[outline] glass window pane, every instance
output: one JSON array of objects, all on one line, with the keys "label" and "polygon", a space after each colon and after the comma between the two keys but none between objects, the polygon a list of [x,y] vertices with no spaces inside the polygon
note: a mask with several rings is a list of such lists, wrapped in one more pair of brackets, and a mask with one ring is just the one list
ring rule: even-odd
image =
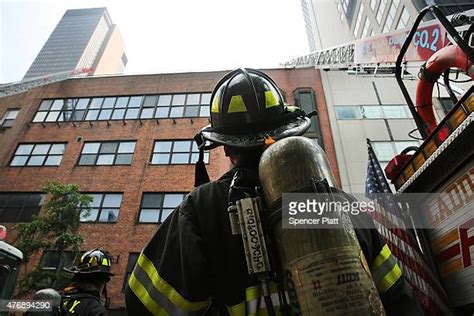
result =
[{"label": "glass window pane", "polygon": [[65,148],[65,144],[53,144],[49,152],[49,154],[57,154],[62,155],[64,152]]},{"label": "glass window pane", "polygon": [[169,117],[174,118],[179,117],[183,117],[183,115],[184,107],[174,107],[170,109],[172,110],[171,111]]},{"label": "glass window pane", "polygon": [[45,121],[48,122],[54,122],[56,121],[58,117],[60,112],[49,112],[48,116],[47,116]]},{"label": "glass window pane", "polygon": [[133,153],[134,151],[136,142],[120,142],[118,152],[121,153]]},{"label": "glass window pane", "polygon": [[210,156],[209,152],[205,152],[204,155],[204,161],[205,163],[209,163],[209,154]]},{"label": "glass window pane", "polygon": [[190,163],[194,164],[195,163],[197,162],[199,158],[199,154],[193,154],[191,155],[191,159]]},{"label": "glass window pane", "polygon": [[79,162],[79,165],[94,165],[96,160],[97,155],[90,155],[84,154],[86,155],[81,155]]},{"label": "glass window pane", "polygon": [[10,166],[23,166],[25,165],[27,160],[28,160],[28,156],[15,156],[12,161],[11,160]]},{"label": "glass window pane", "polygon": [[93,98],[90,103],[89,108],[90,109],[98,109],[100,108],[103,101],[103,98]]},{"label": "glass window pane", "polygon": [[83,148],[82,153],[98,153],[100,145],[100,143],[85,143]]},{"label": "glass window pane", "polygon": [[116,105],[115,103],[115,108],[125,108],[127,105],[129,98],[130,97],[119,97],[117,100]]},{"label": "glass window pane", "polygon": [[30,154],[34,146],[35,145],[27,144],[22,144],[20,145],[19,145],[15,154],[18,155],[26,155]]},{"label": "glass window pane", "polygon": [[380,106],[361,106],[361,110],[362,118],[383,118],[382,107]]},{"label": "glass window pane", "polygon": [[154,107],[156,104],[158,97],[159,96],[153,95],[148,95],[150,96],[145,96],[144,103],[143,102],[143,107]]},{"label": "glass window pane", "polygon": [[142,100],[142,96],[133,96],[135,97],[131,97],[128,106],[130,108],[135,108],[140,107]]},{"label": "glass window pane", "polygon": [[109,98],[105,98],[103,104],[102,103],[102,108],[113,108],[115,103],[116,99],[115,97],[107,97]]},{"label": "glass window pane", "polygon": [[185,110],[185,117],[194,117],[198,116],[199,110],[199,106],[187,106]]},{"label": "glass window pane", "polygon": [[40,111],[47,110],[49,110],[53,102],[53,100],[43,100],[39,108]]},{"label": "glass window pane", "polygon": [[201,100],[201,104],[206,105],[210,105],[210,101],[211,95],[210,93],[205,93],[203,94],[202,95]]},{"label": "glass window pane", "polygon": [[155,114],[155,118],[166,118],[168,117],[169,109],[168,107],[161,107],[157,108]]},{"label": "glass window pane", "polygon": [[79,121],[83,120],[85,112],[87,111],[83,110],[75,110],[71,118],[72,121]]},{"label": "glass window pane", "polygon": [[168,194],[165,194],[163,206],[165,208],[175,208],[183,201],[184,195],[181,193],[176,193],[178,194],[172,193]]},{"label": "glass window pane", "polygon": [[97,218],[98,213],[98,209],[91,209],[89,210],[82,210],[80,216],[80,221],[83,222],[95,221]]},{"label": "glass window pane", "polygon": [[47,166],[59,166],[61,162],[62,158],[62,156],[58,155],[51,155],[53,156],[48,156],[46,160],[44,165]]},{"label": "glass window pane", "polygon": [[77,110],[78,109],[86,109],[90,99],[88,98],[81,98],[77,101],[75,109]]},{"label": "glass window pane", "polygon": [[50,110],[54,111],[58,111],[62,109],[64,104],[64,100],[60,99],[56,100],[54,100],[53,104],[50,109]]},{"label": "glass window pane", "polygon": [[99,222],[116,222],[118,218],[119,209],[103,209],[101,212],[99,219]]},{"label": "glass window pane", "polygon": [[415,141],[404,141],[402,142],[395,142],[396,153],[400,153],[406,148],[412,146],[419,146],[419,143]]},{"label": "glass window pane", "polygon": [[405,118],[409,117],[404,106],[384,106],[383,109],[386,118]]},{"label": "glass window pane", "polygon": [[189,105],[195,105],[199,104],[200,98],[200,94],[188,94],[186,104]]},{"label": "glass window pane", "polygon": [[172,105],[174,106],[177,105],[183,105],[185,104],[185,100],[186,96],[185,94],[176,94],[178,95],[173,95]]},{"label": "glass window pane", "polygon": [[140,116],[143,120],[144,119],[153,118],[154,110],[154,108],[143,108]]},{"label": "glass window pane", "polygon": [[174,164],[185,164],[189,163],[190,154],[186,153],[187,154],[173,154],[172,156],[171,163]]},{"label": "glass window pane", "polygon": [[125,109],[118,109],[114,110],[112,117],[113,120],[119,119],[123,119],[125,113]]},{"label": "glass window pane", "polygon": [[142,209],[140,213],[139,220],[139,222],[146,223],[158,223],[159,217],[160,214],[159,209]]},{"label": "glass window pane", "polygon": [[89,110],[87,113],[85,120],[96,120],[99,113],[99,110]]},{"label": "glass window pane", "polygon": [[162,211],[161,218],[160,222],[163,222],[173,213],[174,209],[170,208],[168,209],[163,209]]},{"label": "glass window pane", "polygon": [[171,150],[171,146],[172,142],[170,141],[156,141],[155,144],[154,148],[154,152],[170,152]]},{"label": "glass window pane", "polygon": [[153,154],[152,159],[152,164],[169,164],[170,154]]},{"label": "glass window pane", "polygon": [[19,110],[7,110],[7,112],[5,116],[5,119],[10,119],[12,120],[16,119],[17,116],[19,112]]},{"label": "glass window pane", "polygon": [[127,119],[134,119],[138,118],[139,109],[135,108],[133,109],[128,109],[125,117]]},{"label": "glass window pane", "polygon": [[174,144],[173,148],[173,152],[190,152],[191,146],[191,141],[175,141]]},{"label": "glass window pane", "polygon": [[102,200],[104,196],[104,194],[90,194],[88,195],[92,197],[92,201],[90,205],[93,208],[97,208],[101,206]]},{"label": "glass window pane", "polygon": [[133,154],[118,154],[116,159],[115,164],[121,164],[128,165],[132,163]]},{"label": "glass window pane", "polygon": [[146,193],[143,195],[142,208],[160,208],[162,203],[163,198],[163,194],[159,193]]},{"label": "glass window pane", "polygon": [[209,117],[210,115],[210,110],[209,106],[201,106],[200,109],[200,116],[203,117]]},{"label": "glass window pane", "polygon": [[48,269],[54,268],[55,269],[59,266],[60,258],[60,253],[55,251],[44,251],[42,258],[41,256],[40,266],[41,268]]},{"label": "glass window pane", "polygon": [[360,114],[356,106],[336,106],[336,112],[338,119],[360,119]]},{"label": "glass window pane", "polygon": [[38,112],[35,117],[34,116],[33,122],[43,122],[45,120],[47,113],[48,112]]},{"label": "glass window pane", "polygon": [[171,95],[160,95],[159,97],[158,106],[169,106],[171,102]]},{"label": "glass window pane", "polygon": [[99,153],[115,153],[117,149],[118,145],[118,143],[114,142],[104,142],[106,143],[102,143],[101,146]]},{"label": "glass window pane", "polygon": [[106,194],[103,203],[103,207],[106,208],[112,208],[114,207],[119,208],[121,204],[122,196],[122,194]]},{"label": "glass window pane", "polygon": [[99,155],[97,161],[96,165],[112,165],[114,160],[115,155],[111,154],[102,154],[104,155]]},{"label": "glass window pane", "polygon": [[112,110],[110,109],[106,110],[102,110],[98,119],[101,120],[109,120],[111,116],[112,112]]},{"label": "glass window pane", "polygon": [[45,161],[46,156],[31,156],[27,164],[29,166],[39,166],[43,165],[44,159]]},{"label": "glass window pane", "polygon": [[392,158],[394,154],[394,150],[391,142],[373,142],[372,144],[378,160],[383,161],[388,161]]}]

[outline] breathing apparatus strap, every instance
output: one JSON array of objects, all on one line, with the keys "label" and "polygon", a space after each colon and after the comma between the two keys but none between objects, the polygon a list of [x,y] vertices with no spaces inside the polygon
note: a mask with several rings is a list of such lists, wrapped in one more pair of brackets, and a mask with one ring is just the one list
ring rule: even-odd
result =
[{"label": "breathing apparatus strap", "polygon": [[195,179],[194,186],[196,187],[203,184],[210,182],[210,179],[205,166],[204,157],[204,151],[212,149],[218,146],[217,144],[211,144],[206,146],[206,142],[201,133],[199,133],[194,136],[194,139],[197,144],[199,151],[199,157],[195,165]]}]

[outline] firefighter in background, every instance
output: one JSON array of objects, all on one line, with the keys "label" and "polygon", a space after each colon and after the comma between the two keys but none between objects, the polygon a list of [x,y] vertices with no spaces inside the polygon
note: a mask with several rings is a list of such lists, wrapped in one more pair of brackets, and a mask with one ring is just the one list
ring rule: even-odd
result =
[{"label": "firefighter in background", "polygon": [[[275,141],[290,136],[302,135],[311,126],[310,117],[295,107],[285,106],[279,89],[272,79],[260,71],[249,69],[239,69],[229,73],[220,80],[211,96],[211,125],[203,129],[196,138],[201,151],[196,167],[196,183],[209,181],[202,161],[204,145],[207,141],[206,149],[223,145],[226,156],[230,158],[233,168],[216,181],[200,185],[192,191],[160,227],[140,255],[129,280],[126,292],[126,305],[130,314],[143,315],[196,315],[217,311],[222,315],[244,315],[266,313],[265,305],[256,281],[249,277],[243,249],[241,236],[232,234],[227,211],[228,203],[244,197],[229,197],[229,190],[234,174],[239,170],[244,176],[238,186],[248,188],[249,193],[259,184],[258,173],[259,159],[265,147],[265,136],[270,135]],[[411,315],[416,315],[412,294],[407,294],[407,289],[395,259],[375,229],[356,230],[359,242],[368,262],[372,263],[371,270],[388,314],[404,315],[403,309],[408,308]],[[280,310],[278,295],[272,295],[273,306],[278,314]],[[274,286],[271,292],[277,292]]]},{"label": "firefighter in background", "polygon": [[111,259],[106,252],[99,249],[93,249],[83,254],[78,265],[65,270],[74,274],[72,282],[61,294],[61,315],[91,316],[100,315],[107,315],[107,311],[100,298],[106,300],[107,296],[106,285],[114,274],[110,273],[111,265]]}]

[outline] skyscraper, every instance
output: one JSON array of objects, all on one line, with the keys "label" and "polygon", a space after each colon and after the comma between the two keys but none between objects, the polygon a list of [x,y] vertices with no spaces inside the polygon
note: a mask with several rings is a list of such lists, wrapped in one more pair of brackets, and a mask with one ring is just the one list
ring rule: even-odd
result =
[{"label": "skyscraper", "polygon": [[92,8],[88,9],[75,9],[66,11],[64,15],[48,39],[25,75],[23,79],[61,72],[86,67],[93,67],[92,74],[111,74],[123,72],[127,62],[126,56],[124,52],[124,45],[123,40],[117,26],[113,24],[106,8]]}]

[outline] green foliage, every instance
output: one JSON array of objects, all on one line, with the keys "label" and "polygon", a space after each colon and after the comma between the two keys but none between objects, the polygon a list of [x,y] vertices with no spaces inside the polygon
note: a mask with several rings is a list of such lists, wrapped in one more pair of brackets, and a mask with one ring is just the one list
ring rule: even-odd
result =
[{"label": "green foliage", "polygon": [[46,287],[54,287],[58,290],[65,285],[65,279],[67,276],[62,270],[54,271],[42,270],[38,266],[28,273],[26,270],[30,257],[45,250],[54,251],[60,253],[65,250],[71,250],[78,253],[80,245],[84,242],[84,238],[78,233],[81,209],[85,209],[89,213],[92,197],[80,193],[78,184],[64,184],[57,182],[46,182],[42,189],[47,196],[47,202],[44,204],[39,216],[35,216],[31,222],[15,225],[18,231],[18,235],[14,245],[22,251],[25,259],[24,262],[26,275],[20,283],[19,290],[20,295],[31,293],[39,289]]}]

